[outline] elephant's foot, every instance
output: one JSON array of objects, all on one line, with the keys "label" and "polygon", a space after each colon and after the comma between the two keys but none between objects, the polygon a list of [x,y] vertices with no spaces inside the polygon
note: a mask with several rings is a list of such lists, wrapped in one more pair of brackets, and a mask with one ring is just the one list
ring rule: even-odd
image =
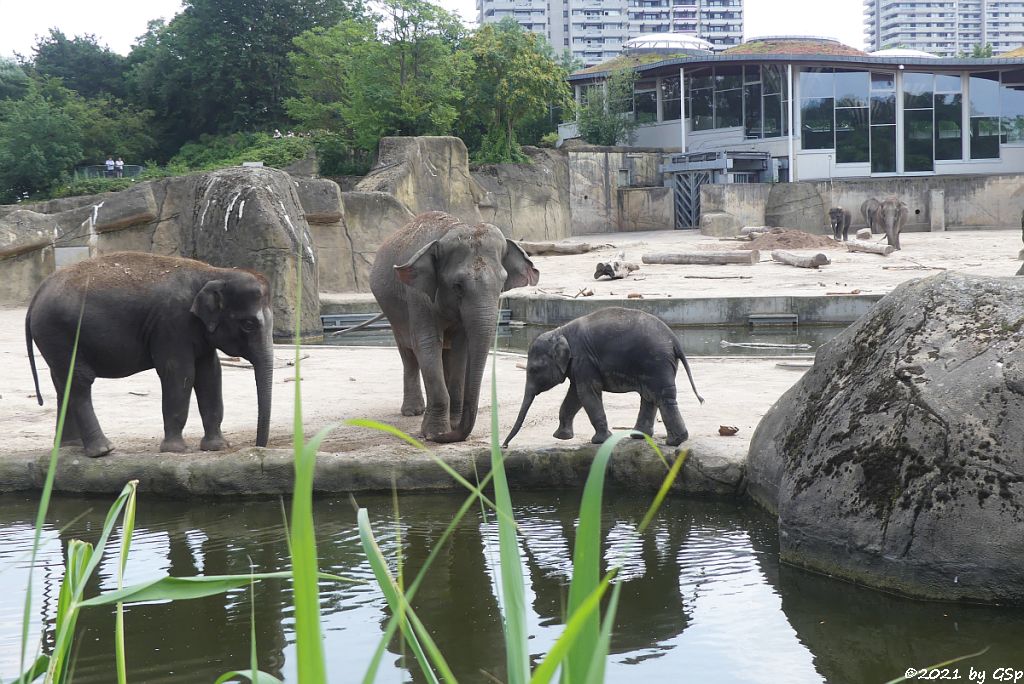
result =
[{"label": "elephant's foot", "polygon": [[217,435],[213,436],[204,436],[200,443],[200,449],[204,451],[218,451],[223,450],[231,446],[229,442],[221,435]]},{"label": "elephant's foot", "polygon": [[574,432],[572,427],[559,427],[553,434],[553,438],[564,440],[572,439],[574,436]]},{"label": "elephant's foot", "polygon": [[669,434],[666,440],[666,444],[670,446],[677,446],[688,439],[688,430],[678,434]]},{"label": "elephant's foot", "polygon": [[591,439],[591,443],[596,444],[603,444],[611,435],[610,431],[605,430],[603,431],[598,431]]},{"label": "elephant's foot", "polygon": [[640,426],[636,426],[633,428],[633,432],[630,436],[634,439],[643,439],[645,435],[649,437],[653,437],[653,427]]},{"label": "elephant's foot", "polygon": [[83,447],[83,440],[79,437],[72,436],[70,437],[62,435],[60,446],[63,447],[69,446],[74,447]]},{"label": "elephant's foot", "polygon": [[106,438],[103,438],[85,447],[85,455],[90,458],[96,458],[101,457],[111,452],[114,447]]},{"label": "elephant's foot", "polygon": [[448,443],[461,442],[467,439],[468,435],[457,430],[453,430],[448,432],[430,437],[427,438],[438,443]]},{"label": "elephant's foot", "polygon": [[401,414],[404,416],[416,416],[424,414],[424,407],[422,404],[418,406],[409,406],[403,405],[401,409]]},{"label": "elephant's foot", "polygon": [[174,452],[179,453],[187,451],[187,447],[182,437],[179,437],[172,438],[165,438],[162,442],[160,448],[160,452]]}]

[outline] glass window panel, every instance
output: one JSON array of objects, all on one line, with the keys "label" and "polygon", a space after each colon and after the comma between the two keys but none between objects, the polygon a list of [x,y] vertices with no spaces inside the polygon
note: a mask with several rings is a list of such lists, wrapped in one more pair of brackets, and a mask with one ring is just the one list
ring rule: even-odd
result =
[{"label": "glass window panel", "polygon": [[934,78],[932,74],[912,73],[905,73],[903,78],[904,100],[904,107],[908,109],[927,108],[932,108]]},{"label": "glass window panel", "polygon": [[896,124],[896,98],[895,93],[889,93],[887,94],[878,94],[872,95],[871,102],[871,123],[875,125],[882,124]]},{"label": "glass window panel", "polygon": [[681,115],[681,99],[674,99],[672,100],[663,100],[662,109],[663,121],[676,121],[680,119]]},{"label": "glass window panel", "polygon": [[1004,71],[1002,74],[1002,82],[1005,83],[1024,84],[1024,69]]},{"label": "glass window panel", "polygon": [[957,160],[962,159],[962,96],[958,94],[950,94],[946,95],[935,95],[935,128],[934,132],[935,140],[935,160]]},{"label": "glass window panel", "polygon": [[726,90],[715,90],[715,128],[737,127],[743,125],[742,88]]},{"label": "glass window panel", "polygon": [[662,95],[663,100],[677,99],[680,97],[679,86],[679,76],[662,79],[661,83]]},{"label": "glass window panel", "polygon": [[762,138],[762,117],[761,84],[749,84],[744,87],[743,94],[744,118],[744,132],[746,138]]},{"label": "glass window panel", "polygon": [[840,108],[835,109],[835,133],[836,163],[843,163],[865,162],[869,161],[869,139],[868,108]]},{"label": "glass window panel", "polygon": [[763,96],[763,135],[765,138],[778,137],[782,135],[782,119],[785,115],[782,109],[782,104],[781,95],[775,94]]},{"label": "glass window panel", "polygon": [[896,169],[896,125],[885,125],[885,126],[871,126],[871,173],[894,173]]},{"label": "glass window panel", "polygon": [[1001,129],[1004,142],[1014,142],[1024,140],[1024,85],[1003,85],[1001,93],[1001,110],[1002,114]]},{"label": "glass window panel", "polygon": [[895,91],[895,75],[890,73],[872,72],[871,75],[871,89],[877,91]]},{"label": "glass window panel", "polygon": [[971,74],[969,81],[969,92],[970,116],[999,116],[999,74],[994,72],[979,74]]},{"label": "glass window panel", "polygon": [[935,84],[934,88],[936,93],[960,93],[962,88],[962,82],[959,75],[941,74],[935,74]]},{"label": "glass window panel", "polygon": [[803,100],[801,104],[801,143],[803,149],[831,149],[834,145],[833,129],[834,103],[833,98],[815,98]]},{"label": "glass window panel", "polygon": [[712,129],[714,125],[713,118],[713,90],[709,88],[703,89],[693,89],[692,94],[691,109],[690,116],[692,120],[692,126],[693,130],[707,130]]},{"label": "glass window panel", "polygon": [[742,87],[742,67],[738,66],[719,66],[715,68],[715,85],[716,89],[721,90],[733,89]]},{"label": "glass window panel", "polygon": [[777,94],[782,92],[783,83],[785,80],[785,74],[782,68],[776,65],[765,65],[762,70],[762,77],[764,92],[766,94]]},{"label": "glass window panel", "polygon": [[909,172],[933,170],[933,114],[932,110],[904,110],[904,169]]},{"label": "glass window panel", "polygon": [[746,65],[744,68],[744,83],[757,83],[761,81],[761,68],[757,65]]},{"label": "glass window panel", "polygon": [[832,98],[834,95],[834,75],[830,69],[808,69],[800,73],[800,91],[801,99],[822,98]]},{"label": "glass window panel", "polygon": [[647,123],[657,121],[657,95],[655,90],[634,93],[634,108],[635,118],[638,123]]},{"label": "glass window panel", "polygon": [[867,107],[870,85],[870,73],[865,71],[841,71],[837,70],[834,75],[836,107]]},{"label": "glass window panel", "polygon": [[691,85],[692,89],[705,88],[709,88],[713,87],[713,81],[711,69],[706,68],[685,72],[686,79]]},{"label": "glass window panel", "polygon": [[970,135],[970,151],[972,159],[999,159],[999,119],[995,117],[972,117],[970,121],[971,128]]}]

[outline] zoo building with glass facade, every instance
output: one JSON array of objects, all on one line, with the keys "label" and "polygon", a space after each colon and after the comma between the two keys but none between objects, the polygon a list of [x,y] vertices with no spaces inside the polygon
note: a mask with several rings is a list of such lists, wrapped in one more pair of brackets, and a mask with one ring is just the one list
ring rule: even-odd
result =
[{"label": "zoo building with glass facade", "polygon": [[[663,149],[674,154],[666,165],[675,169],[720,167],[718,182],[794,181],[847,178],[1012,173],[1024,173],[1024,59],[977,59],[939,58],[888,51],[869,55],[830,40],[794,41],[787,55],[787,40],[768,42],[778,50],[773,53],[742,49],[765,41],[744,44],[737,52],[676,57],[636,66],[632,116],[639,123],[630,146]],[[569,76],[578,103],[585,102],[592,88],[600,88],[611,72],[600,65]],[[559,127],[562,139],[577,137],[574,122]],[[807,42],[818,45],[822,54],[807,53]],[[748,163],[760,158],[762,165]]]}]

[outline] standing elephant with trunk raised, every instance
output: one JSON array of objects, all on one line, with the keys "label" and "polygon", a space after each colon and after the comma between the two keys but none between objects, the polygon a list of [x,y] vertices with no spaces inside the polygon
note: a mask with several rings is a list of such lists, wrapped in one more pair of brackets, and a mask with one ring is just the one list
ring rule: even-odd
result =
[{"label": "standing elephant with trunk raised", "polygon": [[220,450],[229,446],[220,431],[223,414],[220,365],[216,350],[247,359],[254,367],[258,394],[257,447],[268,442],[273,372],[272,340],[273,320],[267,279],[260,274],[237,269],[216,268],[195,260],[124,251],[88,260],[60,270],[46,279],[34,295],[26,316],[26,340],[38,401],[42,404],[32,347],[33,340],[48,364],[58,399],[62,399],[81,313],[81,326],[62,444],[82,442],[87,456],[98,458],[114,448],[101,430],[92,405],[91,390],[95,377],[120,378],[154,368],[161,379],[164,428],[161,452],[183,452],[187,448],[182,436],[194,388],[204,428],[202,450]]},{"label": "standing elephant with trunk raised", "polygon": [[[495,337],[500,293],[509,289],[538,283],[539,273],[523,250],[491,224],[468,225],[444,212],[428,212],[418,216],[386,240],[378,250],[370,277],[371,289],[384,315],[389,319],[404,367],[402,415],[423,415],[422,432],[427,439],[439,442],[465,441],[474,427],[484,366]],[[420,388],[420,374],[426,393],[426,404]]]},{"label": "standing elephant with trunk raised", "polygon": [[679,360],[683,363],[692,388],[700,403],[704,401],[696,389],[688,363],[679,340],[667,325],[657,317],[640,311],[618,307],[608,307],[574,320],[567,324],[538,336],[529,347],[526,387],[519,415],[503,446],[507,446],[519,430],[536,395],[552,388],[569,378],[570,385],[559,412],[559,427],[553,436],[559,439],[569,439],[574,436],[573,419],[582,407],[596,430],[591,442],[601,444],[610,436],[602,399],[602,392],[639,392],[641,404],[634,430],[652,436],[655,417],[659,410],[668,432],[667,444],[675,446],[688,439],[688,432],[678,409],[675,380]]}]

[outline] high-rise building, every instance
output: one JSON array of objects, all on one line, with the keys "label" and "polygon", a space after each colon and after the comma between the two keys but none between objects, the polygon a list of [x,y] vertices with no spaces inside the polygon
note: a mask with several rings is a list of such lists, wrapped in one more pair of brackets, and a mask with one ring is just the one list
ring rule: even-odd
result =
[{"label": "high-rise building", "polygon": [[687,33],[696,35],[721,48],[739,44],[743,38],[743,0],[477,0],[478,20],[481,24],[495,22],[510,16],[526,29],[544,35],[557,53],[568,50],[586,65],[593,65],[620,54],[623,42],[640,35],[654,33]]},{"label": "high-rise building", "polygon": [[947,57],[970,52],[977,46],[991,44],[995,55],[1024,45],[1024,0],[864,0],[865,41],[869,50],[897,47],[916,49]]}]

